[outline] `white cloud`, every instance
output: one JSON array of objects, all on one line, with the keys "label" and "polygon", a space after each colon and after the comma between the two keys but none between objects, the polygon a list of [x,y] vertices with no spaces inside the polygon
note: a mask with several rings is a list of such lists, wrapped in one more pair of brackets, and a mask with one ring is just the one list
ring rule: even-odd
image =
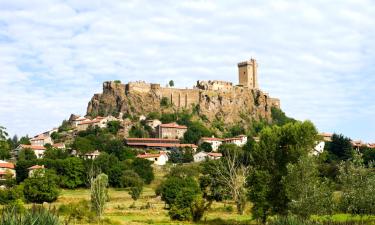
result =
[{"label": "white cloud", "polygon": [[[193,86],[198,79],[219,79],[237,82],[236,63],[251,57],[258,58],[261,87],[270,94],[281,98],[283,109],[290,115],[300,119],[312,119],[321,131],[338,131],[354,137],[361,137],[366,140],[375,141],[375,137],[371,132],[371,115],[374,109],[371,105],[375,98],[375,94],[371,92],[375,83],[373,62],[375,57],[374,31],[375,27],[375,4],[369,0],[351,1],[270,1],[164,1],[160,2],[146,1],[41,1],[31,3],[27,1],[0,1],[0,115],[0,124],[5,125],[11,133],[26,134],[35,134],[58,124],[71,113],[84,113],[88,101],[93,93],[100,92],[102,81],[119,79],[124,81],[141,80],[164,83],[173,78],[179,87]],[[357,128],[353,130],[347,125],[349,121],[355,123]]]}]

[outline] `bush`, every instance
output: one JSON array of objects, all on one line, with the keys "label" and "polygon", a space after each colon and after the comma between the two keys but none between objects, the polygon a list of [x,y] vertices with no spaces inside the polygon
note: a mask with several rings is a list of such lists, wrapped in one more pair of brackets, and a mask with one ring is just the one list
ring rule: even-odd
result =
[{"label": "bush", "polygon": [[48,210],[40,206],[34,206],[30,209],[23,212],[18,208],[14,206],[10,206],[3,209],[1,213],[2,215],[0,219],[0,225],[37,225],[41,224],[56,225],[60,225],[59,219],[54,209],[52,210]]},{"label": "bush", "polygon": [[165,97],[162,97],[161,101],[160,102],[160,106],[163,107],[169,107],[171,104],[169,98]]},{"label": "bush", "polygon": [[62,215],[64,215],[64,223],[67,224],[71,224],[72,219],[73,220],[77,220],[83,222],[88,222],[93,221],[95,217],[95,213],[90,210],[91,206],[89,202],[90,201],[84,200],[79,201],[81,202],[75,203],[64,204],[59,207],[58,212]]},{"label": "bush", "polygon": [[135,158],[132,164],[132,169],[144,180],[145,184],[149,184],[153,181],[154,177],[153,169],[151,165],[152,165],[152,162],[148,160],[139,158]]},{"label": "bush", "polygon": [[49,171],[35,171],[33,177],[27,178],[24,182],[24,188],[23,192],[26,200],[29,202],[35,203],[52,202],[57,199],[59,194],[59,190],[57,186],[57,176]]}]

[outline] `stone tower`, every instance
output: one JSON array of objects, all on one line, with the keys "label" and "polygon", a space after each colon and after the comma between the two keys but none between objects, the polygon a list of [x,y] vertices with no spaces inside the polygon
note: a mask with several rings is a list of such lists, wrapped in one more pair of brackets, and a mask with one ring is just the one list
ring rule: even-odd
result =
[{"label": "stone tower", "polygon": [[250,60],[243,62],[238,63],[239,81],[239,85],[252,89],[256,89],[260,88],[258,87],[257,68],[258,64],[257,66],[256,60],[251,58]]}]

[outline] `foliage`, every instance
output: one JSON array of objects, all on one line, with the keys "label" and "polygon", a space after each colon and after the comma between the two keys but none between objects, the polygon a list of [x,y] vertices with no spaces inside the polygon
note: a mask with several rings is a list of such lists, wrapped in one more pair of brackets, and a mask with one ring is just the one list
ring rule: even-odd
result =
[{"label": "foliage", "polygon": [[283,111],[282,110],[275,107],[271,107],[271,114],[273,122],[273,124],[275,124],[279,126],[282,126],[288,123],[294,122],[297,121],[292,118],[287,117]]},{"label": "foliage", "polygon": [[163,113],[161,116],[160,120],[163,124],[166,123],[176,122],[177,120],[177,115],[174,113]]},{"label": "foliage", "polygon": [[107,124],[107,130],[111,133],[115,135],[118,133],[118,132],[122,127],[120,123],[120,121],[109,121]]},{"label": "foliage", "polygon": [[91,189],[91,201],[92,209],[96,214],[99,218],[101,218],[104,212],[104,210],[105,204],[108,199],[108,194],[107,190],[108,182],[108,176],[105,174],[101,173],[95,178],[92,177],[90,182],[91,186],[90,191]]},{"label": "foliage", "polygon": [[149,133],[144,129],[144,127],[137,124],[138,125],[133,125],[130,130],[129,133],[129,137],[138,138],[145,138],[149,137]]},{"label": "foliage", "polygon": [[296,164],[300,158],[309,154],[315,146],[317,139],[317,132],[313,124],[308,122],[297,122],[287,124],[281,127],[276,126],[264,128],[260,134],[260,141],[251,152],[251,162],[252,170],[248,179],[249,185],[249,197],[253,204],[253,213],[254,217],[260,219],[264,224],[269,215],[276,214],[286,214],[288,209],[289,200],[286,194],[285,187],[282,182],[282,178],[288,174],[287,164]]},{"label": "foliage", "polygon": [[95,213],[90,210],[91,206],[89,201],[85,200],[81,200],[81,201],[74,203],[63,204],[58,208],[58,212],[62,215],[64,215],[64,223],[66,224],[70,224],[74,221],[76,221],[87,222],[92,221],[95,216]]},{"label": "foliage", "polygon": [[60,159],[64,159],[69,157],[70,155],[66,150],[58,148],[48,147],[47,147],[45,152],[44,153],[43,158],[46,159],[54,159],[52,160]]},{"label": "foliage", "polygon": [[173,80],[170,80],[169,83],[168,83],[170,87],[174,87],[174,85],[175,85]]},{"label": "foliage", "polygon": [[129,190],[129,193],[133,200],[136,201],[140,196],[142,192],[143,188],[143,180],[139,178],[134,180],[133,179],[133,183]]},{"label": "foliage", "polygon": [[147,119],[152,120],[156,119],[160,119],[161,116],[159,112],[157,111],[153,111],[155,112],[151,112],[147,115]]},{"label": "foliage", "polygon": [[348,213],[360,215],[373,214],[375,213],[375,206],[374,208],[375,200],[375,173],[369,169],[364,166],[363,161],[359,155],[355,155],[353,161],[342,162],[339,167],[340,175],[339,173],[338,179],[341,185],[341,189],[342,193],[339,205],[340,209]]},{"label": "foliage", "polygon": [[59,160],[58,162],[61,166],[60,167],[57,171],[60,176],[60,186],[65,188],[69,188],[71,189],[82,186],[84,183],[85,168],[82,160],[78,158],[74,157],[70,157],[63,160]]},{"label": "foliage", "polygon": [[32,149],[29,148],[25,148],[21,150],[18,155],[18,160],[32,160],[37,159],[37,157]]},{"label": "foliage", "polygon": [[194,178],[190,177],[179,177],[169,176],[165,181],[160,184],[160,191],[161,199],[167,204],[171,206],[173,205],[179,193],[185,188],[188,190],[193,190],[193,192],[199,192],[200,190],[199,186],[197,182]]},{"label": "foliage", "polygon": [[170,100],[168,100],[170,99],[166,97],[162,97],[162,99],[160,101],[160,106],[163,107],[169,107],[171,104]]},{"label": "foliage", "polygon": [[351,143],[351,139],[341,134],[333,134],[332,137],[332,141],[326,143],[326,147],[325,147],[328,152],[329,153],[328,158],[329,161],[342,160],[347,160],[353,158],[354,152],[353,147]]},{"label": "foliage", "polygon": [[301,157],[296,164],[287,164],[288,174],[284,177],[282,182],[285,187],[287,197],[290,201],[288,205],[291,212],[304,218],[307,219],[312,215],[321,215],[332,214],[334,209],[333,194],[332,189],[326,180],[322,180],[319,176],[317,165],[314,158],[310,157]]},{"label": "foliage", "polygon": [[56,200],[59,194],[59,190],[57,186],[57,176],[51,171],[34,171],[34,176],[27,178],[24,182],[24,187],[23,191],[25,199],[29,202],[35,203],[52,202]]},{"label": "foliage", "polygon": [[2,214],[0,221],[0,225],[37,225],[41,224],[52,225],[60,225],[59,218],[54,210],[48,210],[40,206],[34,206],[30,209],[29,209],[24,212],[20,211],[17,207],[11,206],[10,207],[6,207],[2,210],[1,214]]},{"label": "foliage", "polygon": [[132,163],[132,169],[144,180],[145,184],[150,184],[153,179],[154,179],[154,175],[152,166],[152,162],[146,159],[136,158]]},{"label": "foliage", "polygon": [[200,151],[207,152],[212,152],[212,146],[211,144],[207,142],[203,142],[200,146],[199,144],[198,151],[198,152],[202,152]]},{"label": "foliage", "polygon": [[365,165],[369,165],[371,161],[372,162],[375,162],[375,148],[367,148],[363,150],[363,158]]},{"label": "foliage", "polygon": [[68,131],[72,129],[72,127],[69,121],[65,120],[64,120],[58,129],[58,132],[61,133],[61,132]]},{"label": "foliage", "polygon": [[201,137],[208,137],[212,135],[212,132],[207,128],[200,122],[199,121],[195,121],[191,123],[184,135],[184,142],[187,143],[193,143],[197,144]]},{"label": "foliage", "polygon": [[13,202],[17,200],[18,199],[22,199],[24,198],[23,193],[23,185],[19,185],[17,186],[9,187],[5,189],[0,189],[0,204],[8,204]]},{"label": "foliage", "polygon": [[86,153],[94,151],[95,149],[94,145],[91,142],[87,137],[83,137],[77,136],[72,145],[72,148],[76,150],[81,154],[86,154]]},{"label": "foliage", "polygon": [[169,161],[172,163],[188,163],[193,161],[194,160],[193,155],[193,151],[191,148],[187,147],[185,148],[178,148],[180,149],[170,151],[168,154]]},{"label": "foliage", "polygon": [[137,173],[132,170],[125,170],[122,175],[120,183],[120,187],[124,188],[131,187],[135,186],[144,181],[141,179]]},{"label": "foliage", "polygon": [[231,126],[229,129],[227,135],[226,133],[226,137],[234,137],[240,135],[245,134],[245,130],[243,125],[239,124],[238,124]]}]

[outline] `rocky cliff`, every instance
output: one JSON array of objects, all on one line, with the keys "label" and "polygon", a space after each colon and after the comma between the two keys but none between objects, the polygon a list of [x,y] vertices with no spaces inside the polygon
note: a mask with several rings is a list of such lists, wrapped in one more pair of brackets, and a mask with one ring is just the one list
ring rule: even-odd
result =
[{"label": "rocky cliff", "polygon": [[[143,82],[136,82],[125,84],[118,82],[109,81],[103,83],[103,92],[93,96],[87,107],[87,115],[91,116],[102,115],[117,115],[121,113],[125,115],[147,115],[148,113],[156,111],[161,112],[170,112],[184,109],[195,110],[202,116],[211,122],[217,119],[222,121],[226,124],[232,124],[251,119],[258,120],[261,118],[270,121],[271,119],[271,106],[279,107],[279,103],[277,99],[273,99],[260,90],[247,88],[236,86],[231,86],[223,88],[207,86],[203,87],[198,86],[191,89],[162,88],[157,84],[150,84]],[[167,99],[172,103],[170,107],[161,107],[161,99]]]}]

